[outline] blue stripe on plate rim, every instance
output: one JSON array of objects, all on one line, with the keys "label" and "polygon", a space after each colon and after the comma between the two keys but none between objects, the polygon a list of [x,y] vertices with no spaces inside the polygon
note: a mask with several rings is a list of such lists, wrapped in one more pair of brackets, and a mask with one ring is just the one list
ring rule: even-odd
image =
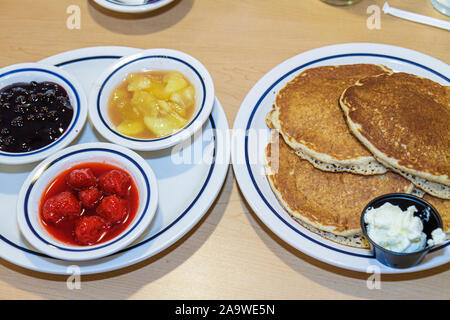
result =
[{"label": "blue stripe on plate rim", "polygon": [[114,55],[103,55],[101,56],[87,57],[79,58],[67,61],[62,62],[54,65],[58,67],[59,67],[74,63],[79,62],[92,60],[97,59],[118,59],[122,58],[122,56]]},{"label": "blue stripe on plate rim", "polygon": [[[180,62],[184,64],[194,71],[201,83],[202,87],[204,93],[202,102],[199,110],[196,115],[187,125],[182,128],[182,131],[190,127],[198,117],[204,107],[205,102],[206,98],[206,87],[202,78],[199,72],[191,65],[183,60],[179,59],[179,58],[161,55],[154,55],[141,57],[130,61],[116,69],[106,77],[101,86],[97,96],[97,112],[100,119],[106,128],[116,135],[127,140],[141,142],[145,142],[146,140],[132,138],[121,134],[109,127],[102,115],[100,105],[100,99],[105,85],[114,74],[121,69],[126,66],[132,63],[140,60],[158,58],[174,60]],[[168,139],[181,132],[179,129],[178,131],[170,135],[160,138],[151,140],[152,142],[157,141]]]},{"label": "blue stripe on plate rim", "polygon": [[147,2],[143,4],[130,4],[122,3],[112,0],[104,0],[107,2],[115,5],[124,6],[136,7],[149,5],[152,4],[157,3],[163,0],[147,0]]},{"label": "blue stripe on plate rim", "polygon": [[77,91],[71,82],[64,77],[52,71],[38,68],[21,68],[23,69],[18,69],[10,71],[0,75],[0,79],[1,78],[10,74],[21,72],[35,71],[47,73],[51,74],[59,78],[65,82],[72,90],[76,98],[77,104],[77,112],[70,128],[61,136],[57,140],[50,144],[44,147],[34,151],[26,153],[15,154],[2,152],[0,150],[0,156],[13,157],[22,157],[37,154],[47,150],[51,148],[63,140],[72,130],[78,121],[79,116],[81,107],[80,103],[80,99]]},{"label": "blue stripe on plate rim", "polygon": [[[252,123],[255,114],[261,103],[266,96],[277,84],[290,75],[306,67],[322,61],[345,57],[360,56],[364,56],[386,58],[400,61],[411,64],[431,72],[440,77],[448,82],[450,82],[449,78],[430,68],[418,63],[406,59],[388,55],[368,53],[351,53],[347,54],[342,54],[329,56],[310,61],[297,67],[286,73],[277,80],[272,83],[269,88],[265,91],[257,102],[251,113],[247,124],[244,148],[246,165],[248,172],[255,189],[265,204],[275,216],[296,233],[308,240],[312,241],[314,243],[331,250],[341,253],[357,257],[375,259],[374,255],[368,255],[351,252],[334,247],[314,239],[297,229],[290,223],[281,217],[264,196],[257,184],[250,165],[248,151],[248,133]],[[448,240],[444,245],[434,248],[429,252],[433,252],[447,247],[450,243]]]},{"label": "blue stripe on plate rim", "polygon": [[146,191],[148,195],[146,203],[145,202],[143,213],[139,219],[130,230],[125,233],[118,236],[108,243],[94,247],[81,247],[76,249],[72,248],[64,248],[49,242],[41,237],[33,227],[29,219],[28,202],[30,194],[38,178],[33,181],[28,188],[24,200],[24,209],[25,217],[28,227],[39,240],[47,244],[54,246],[60,250],[72,252],[85,252],[98,250],[109,246],[121,240],[132,232],[146,215],[150,201],[151,195],[151,190],[148,178],[140,165],[133,159],[127,155],[117,151],[103,148],[90,148],[72,152],[64,155],[54,160],[46,166],[44,170],[40,174],[40,176],[51,167],[60,161],[70,156],[77,154],[93,151],[98,151],[106,153],[112,153],[127,159],[129,161],[140,171],[145,181]]}]

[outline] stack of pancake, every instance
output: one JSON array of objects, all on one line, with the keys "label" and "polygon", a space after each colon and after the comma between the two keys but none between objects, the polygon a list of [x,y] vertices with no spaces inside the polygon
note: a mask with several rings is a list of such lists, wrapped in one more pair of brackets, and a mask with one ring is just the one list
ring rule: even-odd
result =
[{"label": "stack of pancake", "polygon": [[449,234],[450,222],[450,88],[411,74],[394,72],[385,66],[369,64],[353,64],[355,65],[323,66],[305,70],[287,84],[277,95],[275,104],[266,119],[267,124],[273,131],[271,140],[266,148],[266,174],[271,187],[280,203],[295,220],[310,230],[324,237],[342,244],[357,247],[369,247],[360,230],[360,216],[363,209],[370,200],[383,194],[396,192],[411,193],[422,196],[438,210],[444,222],[444,231]]}]

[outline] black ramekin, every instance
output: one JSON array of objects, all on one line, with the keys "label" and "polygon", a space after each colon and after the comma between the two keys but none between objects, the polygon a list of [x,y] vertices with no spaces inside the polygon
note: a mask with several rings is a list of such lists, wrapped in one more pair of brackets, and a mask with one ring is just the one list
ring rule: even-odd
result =
[{"label": "black ramekin", "polygon": [[[382,247],[376,243],[367,235],[366,224],[364,221],[364,216],[368,208],[377,208],[387,202],[400,207],[404,211],[410,206],[414,205],[418,210],[414,215],[421,219],[424,227],[423,232],[427,235],[427,240],[432,238],[430,233],[437,228],[443,228],[442,220],[436,209],[430,204],[424,200],[410,194],[398,193],[392,193],[377,197],[367,204],[362,212],[360,221],[363,234],[368,240],[370,244],[370,247],[377,260],[383,264],[393,268],[407,268],[412,267],[420,263],[424,257],[429,251],[431,247],[427,246],[422,250],[410,253],[402,253],[391,251]],[[429,215],[425,212],[429,211]]]}]

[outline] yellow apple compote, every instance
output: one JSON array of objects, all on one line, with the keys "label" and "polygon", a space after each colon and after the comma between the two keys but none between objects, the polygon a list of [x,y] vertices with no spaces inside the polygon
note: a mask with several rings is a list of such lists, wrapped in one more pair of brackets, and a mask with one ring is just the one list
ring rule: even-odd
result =
[{"label": "yellow apple compote", "polygon": [[176,71],[146,71],[128,74],[125,80],[114,89],[109,100],[108,111],[110,119],[118,132],[124,135],[140,139],[152,139],[164,137],[172,134],[185,126],[193,116],[195,108],[195,91],[194,87],[184,75]]}]

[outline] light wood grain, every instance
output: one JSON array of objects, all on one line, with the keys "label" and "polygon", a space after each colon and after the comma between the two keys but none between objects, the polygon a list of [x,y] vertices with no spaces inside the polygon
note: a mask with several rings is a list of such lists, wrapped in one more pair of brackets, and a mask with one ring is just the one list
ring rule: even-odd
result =
[{"label": "light wood grain", "polygon": [[[384,1],[363,1],[352,7],[334,7],[315,0],[179,0],[153,13],[136,16],[130,16],[108,12],[89,1],[73,0],[1,0],[0,5],[0,66],[29,61],[36,61],[48,56],[69,50],[90,46],[117,45],[146,48],[165,47],[185,51],[202,61],[209,70],[215,82],[216,94],[223,105],[231,126],[243,99],[252,86],[268,71],[286,59],[307,50],[331,44],[350,42],[370,42],[392,44],[420,51],[450,63],[450,36],[446,31],[382,15],[381,30],[370,30],[366,27],[367,7],[373,3],[381,7]],[[66,286],[66,277],[50,275],[29,271],[0,260],[0,299],[269,299],[449,299],[450,272],[448,264],[431,270],[410,274],[382,277],[381,290],[369,290],[366,285],[368,275],[335,268],[309,257],[287,245],[262,224],[243,199],[230,169],[225,185],[213,206],[197,226],[177,243],[158,255],[128,268],[98,275],[82,276],[81,290],[69,290]],[[443,19],[447,19],[433,9],[428,0],[391,0],[392,6]],[[81,7],[81,30],[66,29],[67,8],[71,3]]]}]

